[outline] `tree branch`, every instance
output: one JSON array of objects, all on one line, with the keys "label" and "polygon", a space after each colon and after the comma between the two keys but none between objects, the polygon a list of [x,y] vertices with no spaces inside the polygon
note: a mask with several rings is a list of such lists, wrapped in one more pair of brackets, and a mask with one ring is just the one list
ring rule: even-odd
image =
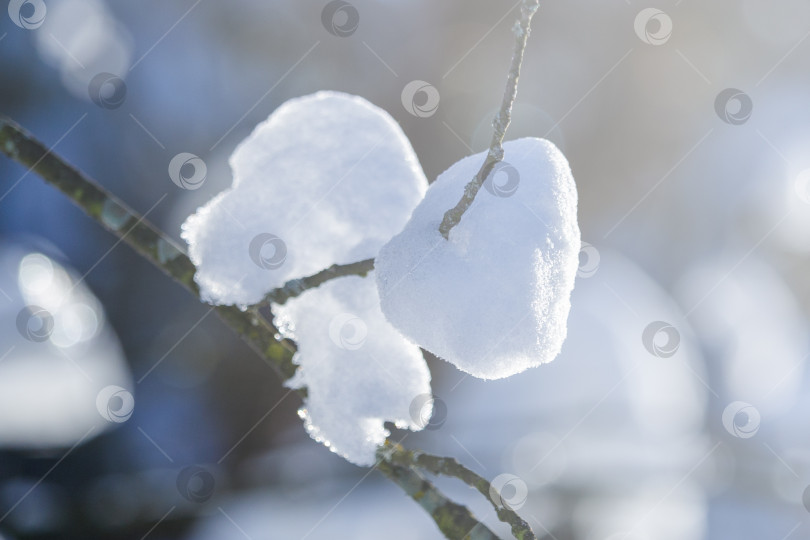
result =
[{"label": "tree branch", "polygon": [[[22,165],[32,170],[67,196],[88,215],[184,287],[195,296],[199,298],[199,289],[193,278],[196,269],[182,248],[165,234],[94,181],[64,161],[14,122],[4,117],[0,117],[0,151]],[[275,339],[278,330],[255,310],[244,312],[233,306],[215,306],[216,310],[221,319],[246,341],[251,348],[272,365],[281,378],[286,380],[293,376],[297,367],[292,361],[293,348]]]},{"label": "tree branch", "polygon": [[335,264],[313,275],[288,281],[284,285],[269,292],[257,306],[265,306],[271,303],[284,304],[287,300],[298,296],[307,290],[318,287],[325,282],[335,278],[353,275],[364,277],[374,268],[374,259],[371,258],[360,261],[342,265]]},{"label": "tree branch", "polygon": [[395,465],[417,467],[437,475],[449,476],[460,480],[469,486],[479,491],[493,506],[500,520],[510,525],[513,534],[516,538],[524,540],[536,540],[536,537],[527,522],[511,509],[496,502],[491,495],[493,487],[489,481],[464,466],[453,458],[435,456],[414,450],[406,450],[400,445],[386,441],[384,448],[380,453],[385,454],[388,460]]},{"label": "tree branch", "polygon": [[448,499],[430,482],[420,475],[411,465],[394,463],[388,457],[385,450],[381,449],[378,453],[379,461],[376,468],[396,484],[429,514],[447,539],[458,540],[474,538],[484,540],[498,540],[497,536],[477,519],[467,508]]},{"label": "tree branch", "polygon": [[[195,268],[183,249],[175,243],[165,234],[103,188],[95,181],[73,167],[12,121],[0,115],[0,152],[36,173],[47,182],[60,190],[89,216],[199,298],[199,289],[193,279]],[[475,537],[489,540],[497,537],[471,514],[468,509],[449,500],[429,482],[421,477],[414,464],[393,462],[396,453],[386,454],[381,449],[379,469],[429,512],[441,531],[449,538],[469,538],[474,531]],[[296,344],[275,339],[278,331],[260,312],[261,307],[255,306],[244,312],[233,306],[214,306],[223,321],[245,340],[257,354],[272,365],[282,379],[286,380],[293,376],[297,367],[291,360]],[[280,290],[287,289],[287,299],[340,275],[363,275],[373,268],[373,259],[345,265],[335,265],[310,277],[297,280],[307,286],[302,288],[287,284]]]},{"label": "tree branch", "polygon": [[539,7],[539,0],[523,0],[520,11],[520,18],[514,25],[515,46],[501,106],[493,121],[494,131],[489,150],[483,165],[477,174],[465,187],[463,195],[455,207],[447,211],[444,215],[439,230],[443,237],[447,240],[451,229],[457,225],[466,211],[472,204],[478,192],[495,165],[503,159],[503,140],[507,129],[511,121],[512,108],[517,92],[517,86],[524,53],[530,30],[531,19]]}]

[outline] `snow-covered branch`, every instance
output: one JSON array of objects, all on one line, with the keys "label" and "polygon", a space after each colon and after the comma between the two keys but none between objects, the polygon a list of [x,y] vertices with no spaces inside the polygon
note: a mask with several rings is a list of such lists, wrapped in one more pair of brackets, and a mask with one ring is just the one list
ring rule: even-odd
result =
[{"label": "snow-covered branch", "polygon": [[[0,116],[0,152],[36,173],[47,182],[60,190],[88,215],[140,254],[199,298],[199,289],[194,280],[195,268],[183,248],[174,243],[169,237],[90,178],[65,161],[11,120]],[[468,509],[449,500],[432,484],[420,475],[418,469],[455,477],[474,487],[489,499],[489,482],[465,468],[453,459],[436,457],[418,452],[407,451],[389,443],[380,452],[377,468],[426,510],[448,538],[466,538],[474,529],[479,538],[491,539],[498,538],[474,517]],[[296,344],[277,341],[278,330],[261,314],[258,305],[242,312],[237,306],[214,306],[221,319],[236,332],[264,359],[273,366],[283,381],[294,376],[297,366],[291,361]],[[362,275],[374,269],[372,259],[346,265],[335,265],[309,277],[291,281],[278,289],[276,302],[293,297],[330,279],[344,275]],[[512,510],[496,506],[499,518],[510,524],[517,538],[536,538],[526,524]]]},{"label": "snow-covered branch", "polygon": [[539,0],[523,0],[520,11],[520,18],[514,25],[515,45],[501,106],[493,121],[494,131],[489,150],[483,165],[477,174],[466,186],[463,194],[456,206],[446,212],[440,225],[439,230],[444,238],[448,240],[451,229],[457,225],[466,211],[472,204],[477,194],[496,164],[503,159],[503,142],[505,134],[511,120],[512,107],[517,93],[517,86],[525,49],[530,31],[531,20],[539,6]]},{"label": "snow-covered branch", "polygon": [[[12,159],[35,172],[50,184],[59,189],[88,215],[189,291],[199,298],[199,289],[193,278],[196,269],[182,248],[169,237],[90,178],[67,163],[13,121],[0,116],[0,151]],[[244,312],[233,306],[215,306],[215,310],[222,320],[247,342],[249,346],[274,367],[281,378],[286,380],[293,376],[297,367],[292,361],[293,350],[275,339],[278,330],[255,310]]]},{"label": "snow-covered branch", "polygon": [[317,273],[307,277],[289,280],[284,285],[269,292],[259,305],[264,305],[272,303],[283,304],[289,299],[300,295],[307,290],[315,288],[332,279],[354,275],[364,277],[374,268],[374,258],[369,258],[364,260],[341,265],[335,264]]}]

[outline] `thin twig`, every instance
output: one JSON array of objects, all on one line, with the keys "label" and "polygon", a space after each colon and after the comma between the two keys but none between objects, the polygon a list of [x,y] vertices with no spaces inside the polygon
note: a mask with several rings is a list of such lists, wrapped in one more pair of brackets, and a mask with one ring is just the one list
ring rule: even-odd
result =
[{"label": "thin twig", "polygon": [[283,286],[270,291],[258,305],[263,306],[271,303],[284,304],[288,299],[296,297],[309,289],[315,288],[332,279],[353,275],[364,277],[374,268],[374,259],[370,258],[356,262],[341,265],[335,264],[313,275],[288,281]]},{"label": "thin twig", "polygon": [[[104,189],[95,181],[76,169],[12,121],[0,115],[0,151],[15,161],[35,172],[47,182],[60,190],[90,217],[134,249],[148,261],[174,279],[199,299],[199,289],[193,279],[195,268],[183,249],[175,243],[163,232]],[[476,538],[491,539],[497,537],[477,520],[466,508],[451,501],[420,475],[415,465],[393,463],[389,455],[383,454],[378,468],[430,513],[442,532],[449,538],[469,538],[474,531]],[[286,380],[293,376],[297,367],[292,361],[295,342],[278,341],[276,328],[260,313],[258,305],[244,312],[233,306],[216,306],[216,311],[226,324],[245,340],[257,354],[272,365],[282,379]],[[373,261],[368,260],[331,268],[303,280],[310,280],[316,286],[337,275],[361,274],[373,269]],[[306,395],[305,388],[299,393]]]},{"label": "thin twig", "polygon": [[[90,217],[133,248],[141,255],[184,287],[195,296],[199,298],[199,289],[193,278],[196,269],[182,248],[169,237],[90,178],[67,163],[15,123],[7,118],[0,117],[0,151],[12,159],[29,168],[65,194]],[[256,311],[243,312],[232,306],[216,306],[216,310],[221,319],[246,341],[250,347],[271,364],[282,379],[286,380],[293,376],[298,367],[291,361],[294,350],[276,339],[277,329]]]},{"label": "thin twig", "polygon": [[379,461],[376,468],[396,484],[429,514],[447,539],[458,540],[474,538],[484,540],[498,540],[497,536],[474,516],[467,508],[450,500],[445,496],[430,482],[421,475],[412,465],[395,463],[386,456],[386,451],[381,449],[378,453]]},{"label": "thin twig", "polygon": [[528,523],[524,520],[513,510],[495,501],[491,496],[492,486],[490,482],[473,471],[465,467],[453,458],[435,456],[414,450],[406,450],[400,445],[386,441],[384,449],[377,453],[385,456],[396,465],[416,467],[437,475],[449,476],[460,480],[469,486],[479,491],[485,498],[489,500],[495,509],[499,519],[503,522],[509,524],[515,537],[524,540],[535,540],[536,538]]},{"label": "thin twig", "polygon": [[457,225],[466,211],[472,204],[478,192],[495,165],[503,159],[503,140],[511,119],[512,108],[517,92],[517,86],[522,62],[526,45],[530,31],[530,23],[539,6],[539,0],[523,0],[520,11],[520,18],[514,25],[515,46],[501,106],[493,121],[494,131],[489,150],[483,165],[477,174],[465,187],[463,195],[455,207],[446,212],[440,225],[439,230],[444,238],[448,240],[451,229]]}]

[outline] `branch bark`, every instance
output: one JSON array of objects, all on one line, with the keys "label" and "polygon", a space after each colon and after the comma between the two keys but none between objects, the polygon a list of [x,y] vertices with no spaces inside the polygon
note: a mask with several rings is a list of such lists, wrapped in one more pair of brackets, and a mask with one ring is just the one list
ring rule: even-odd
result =
[{"label": "branch bark", "polygon": [[417,471],[411,465],[394,463],[385,454],[385,449],[377,453],[380,458],[377,468],[387,477],[396,484],[429,514],[447,539],[455,540],[471,539],[482,540],[498,540],[497,536],[477,519],[467,508],[448,499]]},{"label": "branch bark", "polygon": [[353,275],[364,277],[374,268],[374,259],[371,258],[360,261],[342,265],[335,264],[311,276],[291,280],[287,282],[281,287],[275,289],[269,292],[258,306],[263,306],[275,303],[280,305],[285,303],[288,299],[296,297],[309,289],[315,288],[332,279]]},{"label": "branch bark", "polygon": [[[193,278],[196,269],[183,248],[179,246],[169,237],[90,178],[67,163],[13,121],[0,116],[0,151],[12,159],[35,172],[46,181],[61,191],[88,215],[193,294],[199,298],[199,289]],[[297,366],[291,361],[295,349],[275,339],[278,330],[255,310],[244,312],[233,306],[216,306],[215,310],[222,320],[246,341],[248,345],[272,366],[284,381],[294,376]]]},{"label": "branch bark", "polygon": [[520,11],[520,19],[516,22],[513,30],[515,35],[515,46],[501,106],[493,121],[494,131],[489,150],[483,165],[477,174],[465,187],[463,195],[455,207],[446,212],[438,230],[447,241],[451,229],[459,223],[463,215],[472,204],[478,192],[496,164],[503,159],[503,140],[507,129],[511,121],[512,108],[517,92],[517,86],[526,45],[530,31],[531,20],[539,6],[539,0],[523,0]]},{"label": "branch bark", "polygon": [[[90,178],[59,157],[13,121],[0,116],[0,151],[13,160],[35,172],[48,183],[56,187],[88,215],[150,262],[199,298],[199,290],[193,279],[195,268],[182,247],[178,246],[173,240]],[[428,511],[442,532],[449,538],[472,538],[493,539],[497,537],[471,514],[467,508],[452,502],[420,475],[415,464],[404,462],[394,463],[394,454],[381,453],[378,468],[419,504]],[[277,340],[278,330],[260,312],[260,306],[255,306],[244,312],[232,306],[215,306],[220,318],[246,341],[255,352],[272,366],[283,380],[291,378],[298,367],[292,362],[295,343]],[[337,265],[299,281],[312,288],[341,275],[361,275],[373,269],[373,259],[345,265]],[[289,283],[280,289],[286,289],[287,299],[300,293],[306,289]],[[306,395],[305,389],[299,393]]]},{"label": "branch bark", "polygon": [[379,452],[384,453],[393,464],[420,468],[436,475],[442,475],[458,479],[481,493],[486,499],[490,501],[501,521],[510,525],[514,537],[523,540],[537,540],[528,523],[524,520],[512,509],[497,503],[491,496],[492,486],[490,482],[473,471],[467,468],[453,458],[441,457],[428,454],[415,450],[407,450],[397,444],[386,442],[384,449]]}]

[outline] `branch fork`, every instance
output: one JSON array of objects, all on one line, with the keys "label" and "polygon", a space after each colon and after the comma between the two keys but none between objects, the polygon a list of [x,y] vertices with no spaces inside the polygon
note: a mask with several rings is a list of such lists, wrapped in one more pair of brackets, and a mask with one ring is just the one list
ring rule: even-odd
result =
[{"label": "branch fork", "polygon": [[[163,232],[94,181],[65,161],[11,120],[0,116],[0,152],[32,171],[61,191],[88,215],[199,299],[199,288],[193,279],[196,269],[183,248]],[[465,507],[450,500],[422,475],[420,471],[457,478],[478,491],[491,502],[499,519],[509,525],[515,538],[526,540],[537,539],[528,524],[511,509],[496,502],[491,496],[493,488],[489,482],[454,459],[406,450],[398,444],[387,442],[378,450],[376,467],[429,513],[445,536],[452,539],[477,538],[488,540],[497,539],[496,535],[484,525]],[[296,347],[294,342],[277,339],[278,329],[262,312],[273,304],[280,304],[332,279],[352,275],[364,276],[374,268],[374,259],[367,259],[353,263],[333,266],[313,275],[289,281],[271,292],[259,303],[243,311],[233,306],[213,306],[221,319],[229,326],[286,381],[295,375],[297,367],[292,360]],[[510,122],[520,69],[532,18],[539,5],[539,0],[523,0],[520,18],[514,27],[515,47],[502,105],[493,122],[494,133],[486,159],[478,173],[466,187],[459,203],[445,214],[439,231],[447,240],[451,230],[461,219],[495,165],[503,159],[503,139]],[[306,388],[299,394],[305,397]]]}]

